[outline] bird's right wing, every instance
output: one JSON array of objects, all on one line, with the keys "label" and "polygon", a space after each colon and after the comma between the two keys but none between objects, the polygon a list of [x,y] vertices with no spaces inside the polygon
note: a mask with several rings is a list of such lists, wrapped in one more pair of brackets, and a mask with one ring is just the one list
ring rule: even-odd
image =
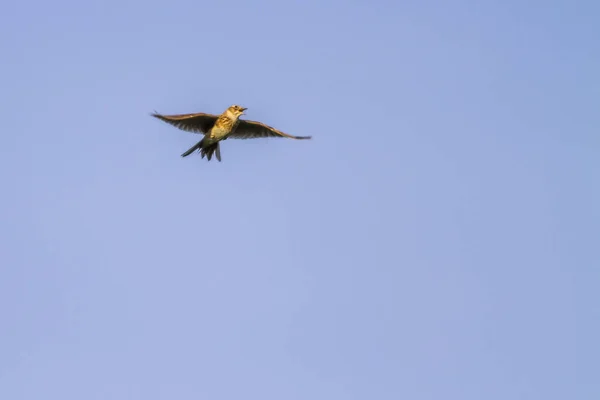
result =
[{"label": "bird's right wing", "polygon": [[239,120],[239,124],[234,132],[227,137],[237,139],[265,138],[270,137],[282,137],[299,140],[306,139],[311,139],[311,136],[294,136],[283,132],[279,130],[260,122],[247,120]]},{"label": "bird's right wing", "polygon": [[218,117],[217,115],[201,113],[170,115],[163,115],[155,112],[151,114],[153,116],[180,129],[185,131],[204,134],[208,133],[216,121]]}]

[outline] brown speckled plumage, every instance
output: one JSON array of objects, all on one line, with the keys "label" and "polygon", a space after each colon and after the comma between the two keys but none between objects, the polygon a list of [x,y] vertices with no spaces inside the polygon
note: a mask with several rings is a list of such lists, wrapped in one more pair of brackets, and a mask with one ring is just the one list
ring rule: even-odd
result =
[{"label": "brown speckled plumage", "polygon": [[151,115],[182,130],[195,133],[201,133],[205,135],[203,139],[181,155],[185,157],[198,149],[203,159],[205,155],[209,161],[214,153],[219,162],[221,160],[219,142],[228,138],[237,139],[244,139],[274,137],[282,137],[299,140],[306,139],[311,139],[311,136],[296,136],[290,135],[260,122],[239,119],[246,109],[237,105],[232,105],[220,115],[201,113],[169,115],[163,115],[155,112]]}]

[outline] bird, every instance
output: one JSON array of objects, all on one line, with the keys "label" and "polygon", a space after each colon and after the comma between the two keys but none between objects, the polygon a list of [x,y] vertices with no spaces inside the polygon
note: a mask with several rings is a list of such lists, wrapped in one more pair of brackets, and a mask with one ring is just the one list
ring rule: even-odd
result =
[{"label": "bird", "polygon": [[313,136],[293,136],[260,122],[240,119],[240,116],[244,115],[247,108],[234,104],[229,107],[220,115],[201,113],[166,115],[160,114],[155,111],[150,115],[156,118],[185,131],[204,134],[203,139],[198,142],[182,154],[181,157],[186,157],[198,150],[202,158],[206,157],[209,162],[214,154],[217,160],[221,163],[220,142],[229,138],[236,139],[245,139],[275,137],[282,137],[300,140],[309,139]]}]

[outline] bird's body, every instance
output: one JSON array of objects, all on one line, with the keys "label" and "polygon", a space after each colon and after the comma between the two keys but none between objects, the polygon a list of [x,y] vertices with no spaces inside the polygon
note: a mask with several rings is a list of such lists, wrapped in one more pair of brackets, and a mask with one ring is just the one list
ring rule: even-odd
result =
[{"label": "bird's body", "polygon": [[211,130],[209,134],[209,138],[215,140],[221,140],[225,138],[229,133],[233,132],[234,128],[238,122],[238,117],[234,116],[226,115],[221,115],[217,120]]},{"label": "bird's body", "polygon": [[238,119],[246,109],[237,105],[232,105],[220,115],[216,115],[203,113],[172,115],[162,115],[155,112],[151,115],[183,130],[204,134],[204,138],[182,154],[184,158],[198,149],[202,157],[206,156],[210,161],[214,153],[218,161],[221,161],[220,149],[219,145],[220,141],[230,138],[244,139],[266,137],[286,137],[294,139],[310,139],[310,136],[295,136],[289,135],[269,126],[259,122]]}]

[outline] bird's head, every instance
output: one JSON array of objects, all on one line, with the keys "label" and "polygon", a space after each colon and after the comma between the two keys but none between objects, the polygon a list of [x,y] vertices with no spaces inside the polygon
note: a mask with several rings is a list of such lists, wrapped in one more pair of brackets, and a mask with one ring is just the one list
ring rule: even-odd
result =
[{"label": "bird's head", "polygon": [[228,113],[232,115],[233,117],[237,119],[238,118],[242,115],[244,115],[244,111],[248,109],[237,105],[232,105],[227,109]]}]

